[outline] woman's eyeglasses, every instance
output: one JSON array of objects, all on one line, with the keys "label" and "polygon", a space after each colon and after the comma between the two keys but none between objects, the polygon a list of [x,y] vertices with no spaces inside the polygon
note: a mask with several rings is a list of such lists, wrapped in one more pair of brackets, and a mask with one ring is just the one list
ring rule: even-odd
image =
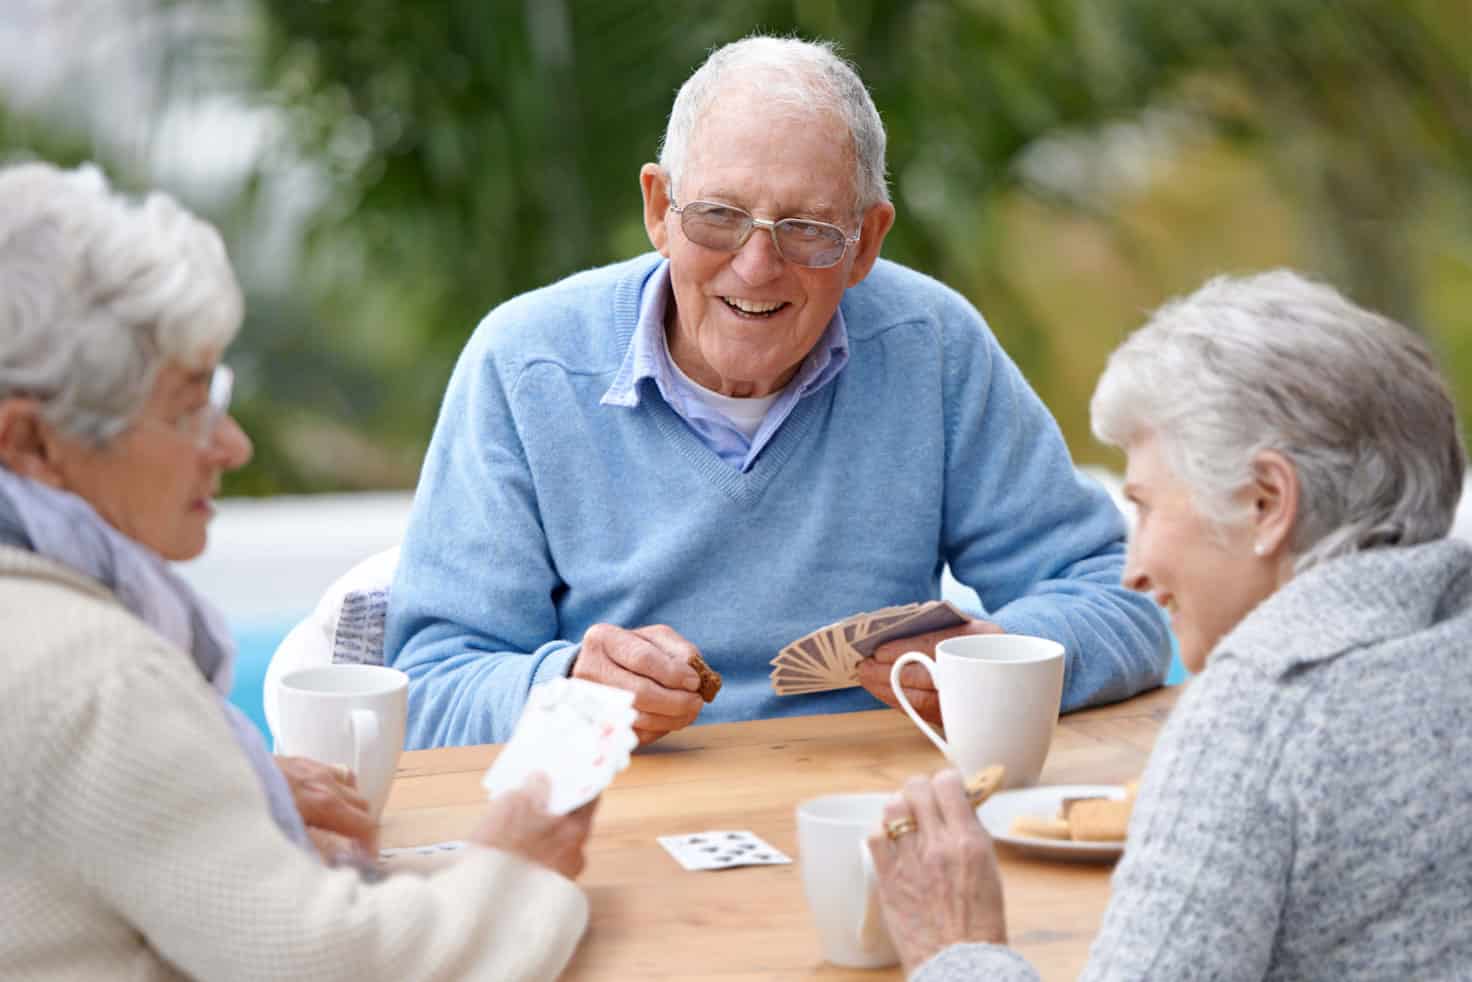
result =
[{"label": "woman's eyeglasses", "polygon": [[228,412],[233,392],[234,372],[229,366],[222,364],[216,366],[211,377],[207,401],[198,408],[181,416],[168,425],[183,437],[190,440],[197,449],[204,450],[211,445],[218,427]]},{"label": "woman's eyeglasses", "polygon": [[775,221],[758,219],[738,207],[707,201],[695,201],[679,206],[670,192],[670,210],[679,216],[684,236],[698,245],[718,251],[733,252],[743,247],[757,227],[770,231],[777,252],[786,261],[803,267],[819,269],[833,266],[841,260],[848,246],[859,241],[860,233],[849,236],[839,227],[828,223],[804,219],[788,218]]}]

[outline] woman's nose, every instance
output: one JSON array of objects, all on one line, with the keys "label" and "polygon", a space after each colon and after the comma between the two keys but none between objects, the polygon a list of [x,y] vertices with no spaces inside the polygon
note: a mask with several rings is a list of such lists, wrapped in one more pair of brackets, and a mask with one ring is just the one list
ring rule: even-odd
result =
[{"label": "woman's nose", "polygon": [[253,451],[253,443],[233,416],[226,414],[220,421],[212,437],[211,448],[224,470],[234,470],[245,465],[251,458]]}]

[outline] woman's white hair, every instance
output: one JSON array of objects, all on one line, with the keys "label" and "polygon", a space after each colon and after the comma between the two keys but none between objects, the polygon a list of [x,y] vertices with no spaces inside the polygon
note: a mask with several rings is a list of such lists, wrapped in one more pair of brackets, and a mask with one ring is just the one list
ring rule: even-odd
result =
[{"label": "woman's white hair", "polygon": [[855,170],[856,213],[861,214],[875,204],[890,201],[886,180],[886,134],[878,112],[854,66],[837,54],[835,44],[763,35],[754,35],[716,49],[681,87],[674,101],[658,160],[673,184],[678,184],[690,151],[690,143],[706,111],[728,89],[759,75],[763,103],[775,112],[781,110],[805,114],[834,113],[851,133]]},{"label": "woman's white hair", "polygon": [[1440,538],[1449,532],[1461,493],[1466,460],[1453,401],[1424,341],[1397,323],[1356,306],[1333,289],[1284,270],[1247,277],[1214,279],[1190,296],[1167,304],[1113,353],[1090,403],[1094,434],[1104,442],[1123,447],[1153,435],[1169,467],[1189,487],[1199,512],[1220,529],[1247,519],[1233,497],[1253,479],[1255,455],[1272,449],[1293,464],[1300,484],[1299,512],[1290,545],[1300,570],[1331,557],[1384,545],[1408,545]]},{"label": "woman's white hair", "polygon": [[110,191],[101,171],[89,165],[69,172],[44,163],[26,163],[0,168],[0,400],[23,395],[39,400],[44,417],[58,428],[100,446],[118,434],[144,403],[159,368],[170,359],[194,367],[229,344],[240,326],[244,303],[223,244],[214,228],[184,210],[169,196],[155,192],[137,203]]}]

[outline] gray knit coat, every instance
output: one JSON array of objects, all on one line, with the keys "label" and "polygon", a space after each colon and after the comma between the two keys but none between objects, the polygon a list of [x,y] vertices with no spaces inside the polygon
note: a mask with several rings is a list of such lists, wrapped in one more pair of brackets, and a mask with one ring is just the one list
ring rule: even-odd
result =
[{"label": "gray knit coat", "polygon": [[[1414,547],[1377,549],[1325,562],[1298,575],[1260,605],[1220,642],[1166,724],[1147,768],[1105,918],[1083,977],[1089,980],[1472,980],[1472,545],[1442,540]],[[942,951],[913,973],[914,982],[1038,978],[1024,959],[1003,946],[964,943]]]}]

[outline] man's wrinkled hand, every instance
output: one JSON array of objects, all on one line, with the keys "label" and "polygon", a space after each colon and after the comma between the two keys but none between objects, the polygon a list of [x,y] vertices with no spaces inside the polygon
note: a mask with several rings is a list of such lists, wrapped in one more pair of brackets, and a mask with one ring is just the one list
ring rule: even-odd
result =
[{"label": "man's wrinkled hand", "polygon": [[378,826],[367,801],[357,793],[355,776],[347,767],[325,764],[305,757],[275,756],[275,762],[290,787],[295,805],[314,843],[326,861],[334,862],[343,851],[357,849],[370,856],[377,854]]},{"label": "man's wrinkled hand", "polygon": [[[891,687],[890,676],[893,664],[905,653],[918,650],[933,659],[937,643],[952,637],[1004,633],[1003,629],[992,622],[970,619],[963,625],[894,640],[878,646],[873,657],[863,659],[858,666],[857,678],[861,686],[887,705],[899,709],[899,704]],[[921,717],[934,725],[942,724],[938,693],[931,677],[921,665],[908,664],[901,670],[900,684],[909,703]]]},{"label": "man's wrinkled hand", "polygon": [[694,721],[704,704],[699,694],[699,676],[689,663],[691,656],[699,653],[697,648],[667,625],[653,625],[630,630],[604,623],[592,625],[586,632],[572,670],[572,676],[630,691],[634,694],[634,708],[639,713],[632,726],[642,746],[667,734],[686,727]]}]

